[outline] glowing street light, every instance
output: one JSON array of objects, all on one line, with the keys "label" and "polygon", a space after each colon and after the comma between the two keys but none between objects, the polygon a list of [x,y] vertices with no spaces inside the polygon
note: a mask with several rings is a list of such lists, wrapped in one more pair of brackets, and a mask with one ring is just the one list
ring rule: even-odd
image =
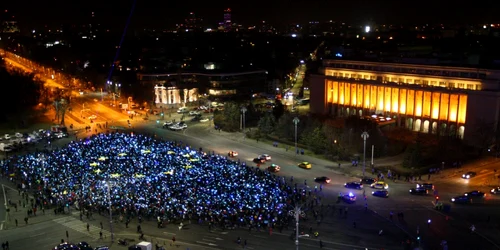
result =
[{"label": "glowing street light", "polygon": [[363,132],[361,136],[364,142],[364,149],[363,153],[364,151],[363,158],[363,177],[365,177],[366,161],[366,141],[369,137],[369,136],[368,132],[364,131],[366,132]]},{"label": "glowing street light", "polygon": [[289,215],[292,216],[294,216],[296,221],[296,237],[295,242],[296,246],[296,250],[299,250],[299,224],[300,216],[305,216],[305,212],[303,211],[302,210],[300,206],[296,206],[295,208],[294,206],[294,210],[289,211]]}]

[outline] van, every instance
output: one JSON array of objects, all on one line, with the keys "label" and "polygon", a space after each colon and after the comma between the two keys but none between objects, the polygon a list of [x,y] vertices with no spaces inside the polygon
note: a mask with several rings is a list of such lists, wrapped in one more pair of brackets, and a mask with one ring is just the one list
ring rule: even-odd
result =
[{"label": "van", "polygon": [[188,112],[188,108],[186,107],[182,107],[178,109],[177,113],[184,113]]}]

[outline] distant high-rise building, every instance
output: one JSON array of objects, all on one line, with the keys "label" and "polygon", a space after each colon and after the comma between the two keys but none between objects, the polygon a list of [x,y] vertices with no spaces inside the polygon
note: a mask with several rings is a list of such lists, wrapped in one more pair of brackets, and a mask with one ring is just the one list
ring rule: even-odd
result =
[{"label": "distant high-rise building", "polygon": [[11,15],[8,10],[4,10],[4,11],[0,17],[0,25],[1,23],[0,29],[0,33],[6,33],[10,34],[15,33],[19,33],[20,29],[19,31],[18,25],[16,20],[15,22],[15,16]]},{"label": "distant high-rise building", "polygon": [[231,31],[232,26],[231,17],[231,10],[232,9],[228,8],[224,10],[224,28],[226,32]]},{"label": "distant high-rise building", "polygon": [[201,31],[202,29],[202,19],[197,17],[196,16],[194,12],[190,12],[188,16],[185,20],[185,21],[184,25],[180,25],[179,29],[184,29],[182,30],[186,32]]}]

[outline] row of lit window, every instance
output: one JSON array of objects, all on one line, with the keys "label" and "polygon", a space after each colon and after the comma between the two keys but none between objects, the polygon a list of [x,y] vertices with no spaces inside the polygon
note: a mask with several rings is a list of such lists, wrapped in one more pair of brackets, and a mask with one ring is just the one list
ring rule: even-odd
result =
[{"label": "row of lit window", "polygon": [[330,76],[359,80],[363,79],[364,80],[382,81],[384,83],[392,82],[399,83],[403,83],[420,85],[429,86],[455,88],[474,90],[481,90],[481,84],[470,84],[449,82],[439,81],[435,81],[423,80],[416,78],[411,78],[405,77],[407,78],[397,77],[382,77],[374,75],[363,74],[353,74],[338,72],[334,72],[328,71]]},{"label": "row of lit window", "polygon": [[387,72],[402,73],[419,74],[439,76],[457,77],[481,79],[487,78],[485,73],[461,71],[438,70],[420,69],[416,68],[400,67],[383,66],[363,65],[356,64],[334,63],[330,63],[326,62],[325,66],[336,68],[351,69],[357,69],[375,71]]},{"label": "row of lit window", "polygon": [[348,83],[326,80],[327,87],[326,100],[329,103],[362,108],[386,112],[397,113],[405,115],[413,115],[417,117],[428,117],[433,119],[446,120],[453,122],[465,123],[467,103],[467,95],[461,94],[453,94],[410,89],[395,87],[388,87],[363,84]]}]

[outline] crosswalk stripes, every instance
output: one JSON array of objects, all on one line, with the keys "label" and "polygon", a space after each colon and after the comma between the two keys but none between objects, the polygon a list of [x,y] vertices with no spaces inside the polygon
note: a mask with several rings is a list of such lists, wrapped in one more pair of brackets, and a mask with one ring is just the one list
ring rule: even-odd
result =
[{"label": "crosswalk stripes", "polygon": [[100,238],[100,234],[98,234],[102,231],[103,238],[111,237],[110,236],[110,232],[106,230],[101,230],[100,228],[93,225],[89,225],[89,229],[87,232],[87,223],[81,221],[73,217],[63,217],[51,220],[59,224],[72,229],[81,233],[89,236],[96,240]]}]

